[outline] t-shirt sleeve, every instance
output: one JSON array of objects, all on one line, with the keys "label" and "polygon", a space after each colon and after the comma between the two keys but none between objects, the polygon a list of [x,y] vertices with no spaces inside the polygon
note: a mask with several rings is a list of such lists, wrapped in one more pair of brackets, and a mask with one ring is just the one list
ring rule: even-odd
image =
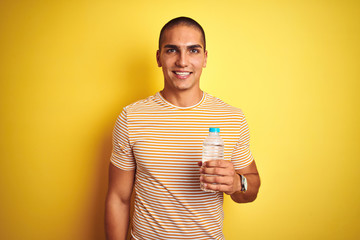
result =
[{"label": "t-shirt sleeve", "polygon": [[126,107],[124,109],[117,119],[113,132],[113,148],[111,156],[111,163],[117,167],[123,170],[133,170],[137,167],[135,161],[130,143]]},{"label": "t-shirt sleeve", "polygon": [[247,122],[244,115],[243,116],[240,121],[240,133],[239,140],[234,149],[232,153],[231,159],[233,163],[235,169],[238,170],[244,168],[249,165],[254,160],[249,146],[250,136]]}]

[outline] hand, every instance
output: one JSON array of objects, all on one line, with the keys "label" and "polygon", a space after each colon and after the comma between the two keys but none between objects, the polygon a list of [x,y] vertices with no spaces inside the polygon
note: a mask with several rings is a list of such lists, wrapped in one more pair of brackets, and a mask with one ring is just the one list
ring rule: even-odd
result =
[{"label": "hand", "polygon": [[[236,174],[235,170],[231,161],[223,160],[210,160],[212,161],[207,161],[203,163],[199,161],[198,165],[201,166],[200,171],[201,176],[200,177],[200,182],[203,183],[206,189],[218,191],[223,192],[229,195],[241,190],[240,175]],[[215,176],[205,176],[207,175],[217,175]],[[215,183],[217,184],[210,184]]]}]

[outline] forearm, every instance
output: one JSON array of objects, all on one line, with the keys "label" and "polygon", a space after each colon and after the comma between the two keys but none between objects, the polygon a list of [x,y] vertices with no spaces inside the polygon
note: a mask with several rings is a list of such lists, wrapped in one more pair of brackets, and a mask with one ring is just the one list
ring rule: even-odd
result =
[{"label": "forearm", "polygon": [[240,177],[237,173],[238,177],[236,178],[238,189],[238,190],[232,194],[231,193],[231,197],[235,202],[240,203],[246,203],[254,201],[256,198],[259,190],[260,184],[260,179],[258,173],[250,173],[246,174],[242,174],[246,177],[247,180],[248,188],[246,192],[241,192],[241,188]]},{"label": "forearm", "polygon": [[108,196],[106,200],[105,219],[105,224],[107,239],[110,240],[125,240],[127,236],[128,226],[129,226],[130,210],[130,202],[123,202],[115,196]]}]

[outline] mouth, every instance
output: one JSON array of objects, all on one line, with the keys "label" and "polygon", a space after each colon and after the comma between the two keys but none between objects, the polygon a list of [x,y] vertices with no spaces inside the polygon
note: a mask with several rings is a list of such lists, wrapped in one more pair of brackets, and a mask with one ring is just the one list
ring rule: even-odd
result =
[{"label": "mouth", "polygon": [[173,71],[173,72],[176,76],[176,77],[181,79],[185,79],[191,75],[192,73],[193,72],[183,71]]}]

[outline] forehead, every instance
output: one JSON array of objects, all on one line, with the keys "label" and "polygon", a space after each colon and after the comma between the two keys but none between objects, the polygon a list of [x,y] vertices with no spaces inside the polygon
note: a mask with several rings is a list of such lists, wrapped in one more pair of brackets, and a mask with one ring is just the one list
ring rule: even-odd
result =
[{"label": "forehead", "polygon": [[162,47],[168,44],[180,46],[185,45],[183,46],[199,44],[203,47],[204,44],[202,38],[202,34],[200,30],[196,28],[191,26],[181,25],[177,25],[164,31],[162,39]]}]

